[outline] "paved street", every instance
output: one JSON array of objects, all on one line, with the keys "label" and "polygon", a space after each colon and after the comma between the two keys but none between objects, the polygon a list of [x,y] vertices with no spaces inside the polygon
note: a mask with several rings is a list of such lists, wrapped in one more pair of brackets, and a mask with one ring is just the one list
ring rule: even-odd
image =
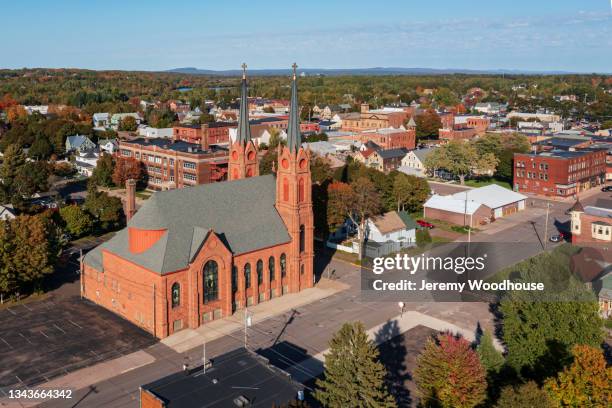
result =
[{"label": "paved street", "polygon": [[[362,321],[368,330],[398,316],[399,311],[396,301],[382,301],[366,302],[360,295],[360,272],[358,268],[341,261],[324,259],[323,263],[329,263],[339,281],[349,285],[348,289],[331,296],[266,319],[255,324],[249,330],[248,343],[250,348],[269,358],[273,363],[308,378],[318,374],[307,362],[327,349],[329,338],[347,321]],[[109,379],[77,391],[72,401],[52,401],[42,405],[52,407],[82,406],[91,407],[138,407],[138,389],[140,385],[181,369],[182,364],[199,365],[203,352],[201,345],[181,353],[174,351],[160,342],[143,350],[156,361],[119,374]],[[546,200],[530,199],[526,211],[498,220],[472,237],[476,241],[500,243],[500,245],[516,242],[531,247],[534,254],[541,251],[545,240]],[[490,329],[494,326],[486,303],[446,303],[420,302],[406,304],[405,312],[413,311],[461,328],[468,333],[475,332],[477,325]],[[244,333],[240,329],[206,343],[206,354],[209,359],[244,344]],[[557,228],[563,229],[569,217],[564,213],[571,203],[554,202],[550,208],[548,236]],[[531,252],[505,250],[504,262],[512,263],[529,256]],[[597,192],[583,199],[585,205],[592,204],[599,198],[606,198],[610,194]]]}]

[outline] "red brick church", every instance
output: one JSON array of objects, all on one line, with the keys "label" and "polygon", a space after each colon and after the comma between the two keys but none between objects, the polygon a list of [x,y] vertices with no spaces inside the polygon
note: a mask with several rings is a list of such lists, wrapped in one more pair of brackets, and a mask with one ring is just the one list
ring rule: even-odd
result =
[{"label": "red brick church", "polygon": [[91,251],[83,259],[82,290],[85,297],[125,318],[162,339],[184,328],[194,328],[213,320],[229,316],[239,309],[289,293],[294,293],[313,286],[313,218],[311,192],[310,152],[302,148],[301,143],[296,76],[294,63],[287,146],[280,146],[275,174],[260,176],[257,147],[251,139],[248,117],[246,72],[242,79],[238,137],[230,148],[229,181],[155,193],[138,211],[134,211],[133,186],[128,185],[127,226],[110,240]]}]

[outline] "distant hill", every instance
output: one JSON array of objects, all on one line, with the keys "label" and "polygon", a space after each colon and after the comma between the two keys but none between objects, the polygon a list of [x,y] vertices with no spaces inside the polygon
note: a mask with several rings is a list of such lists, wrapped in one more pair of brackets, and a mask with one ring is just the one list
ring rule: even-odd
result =
[{"label": "distant hill", "polygon": [[[560,71],[541,71],[507,70],[502,69],[492,70],[448,69],[418,68],[385,67],[372,67],[374,68],[321,69],[313,68],[297,69],[300,73],[304,72],[307,76],[316,75],[336,76],[343,75],[437,75],[458,74],[503,75],[501,74],[514,75],[557,75],[572,74],[572,72]],[[166,72],[200,75],[229,76],[237,76],[241,74],[242,70],[216,70],[200,69],[193,67],[186,67],[182,68],[177,68],[165,71]],[[262,76],[273,76],[290,75],[291,69],[260,69],[258,70],[249,70],[249,75]]]}]

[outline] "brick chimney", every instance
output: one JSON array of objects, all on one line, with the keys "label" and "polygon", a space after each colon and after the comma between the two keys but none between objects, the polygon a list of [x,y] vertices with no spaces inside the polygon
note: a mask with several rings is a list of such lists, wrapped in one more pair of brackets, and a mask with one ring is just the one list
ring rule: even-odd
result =
[{"label": "brick chimney", "polygon": [[201,133],[201,139],[200,141],[201,145],[201,149],[204,151],[208,150],[209,146],[209,125],[207,124],[202,124],[201,126],[201,130],[200,135]]},{"label": "brick chimney", "polygon": [[136,192],[136,180],[132,179],[128,179],[126,182],[126,193],[125,210],[126,220],[128,221],[132,218],[136,211],[135,190]]},{"label": "brick chimney", "polygon": [[369,104],[367,103],[362,103],[360,107],[361,109],[361,113],[365,113],[369,112]]}]

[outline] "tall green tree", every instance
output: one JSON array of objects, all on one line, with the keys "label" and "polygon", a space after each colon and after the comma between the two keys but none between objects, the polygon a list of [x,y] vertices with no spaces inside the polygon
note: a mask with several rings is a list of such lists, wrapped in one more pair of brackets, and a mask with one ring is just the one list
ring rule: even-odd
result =
[{"label": "tall green tree", "polygon": [[109,187],[113,185],[113,180],[114,164],[113,157],[109,154],[103,153],[99,159],[90,179],[90,182],[98,186]]},{"label": "tall green tree", "polygon": [[481,337],[478,345],[476,349],[480,360],[488,375],[496,375],[501,369],[505,362],[503,355],[495,348],[492,336],[489,331],[485,331]]},{"label": "tall green tree", "polygon": [[314,396],[324,407],[337,408],[353,407],[374,408],[390,408],[396,406],[395,401],[389,392],[385,380],[387,374],[384,366],[379,360],[379,352],[375,345],[368,337],[361,322],[345,323],[330,341],[329,351],[325,356],[325,369],[323,378],[317,380]]},{"label": "tall green tree", "polygon": [[423,403],[427,405],[440,406],[444,408],[469,408],[477,406],[485,400],[487,385],[485,370],[476,353],[471,347],[469,342],[465,339],[456,337],[450,334],[443,334],[438,336],[437,342],[430,338],[427,342],[423,351],[417,360],[417,366],[414,372],[414,379]]},{"label": "tall green tree", "polygon": [[73,238],[77,238],[91,232],[94,224],[90,214],[77,205],[70,205],[61,208],[59,212],[68,233],[70,233]]},{"label": "tall green tree", "polygon": [[404,211],[415,212],[421,210],[424,203],[427,199],[431,191],[429,185],[425,179],[410,175],[399,173],[394,178],[392,190],[395,203],[397,206],[397,211]]},{"label": "tall green tree", "polygon": [[116,229],[122,225],[124,217],[122,201],[117,197],[113,197],[104,192],[97,191],[95,187],[90,187],[88,191],[84,205],[84,207],[93,217],[97,225],[102,231],[106,231]]}]

